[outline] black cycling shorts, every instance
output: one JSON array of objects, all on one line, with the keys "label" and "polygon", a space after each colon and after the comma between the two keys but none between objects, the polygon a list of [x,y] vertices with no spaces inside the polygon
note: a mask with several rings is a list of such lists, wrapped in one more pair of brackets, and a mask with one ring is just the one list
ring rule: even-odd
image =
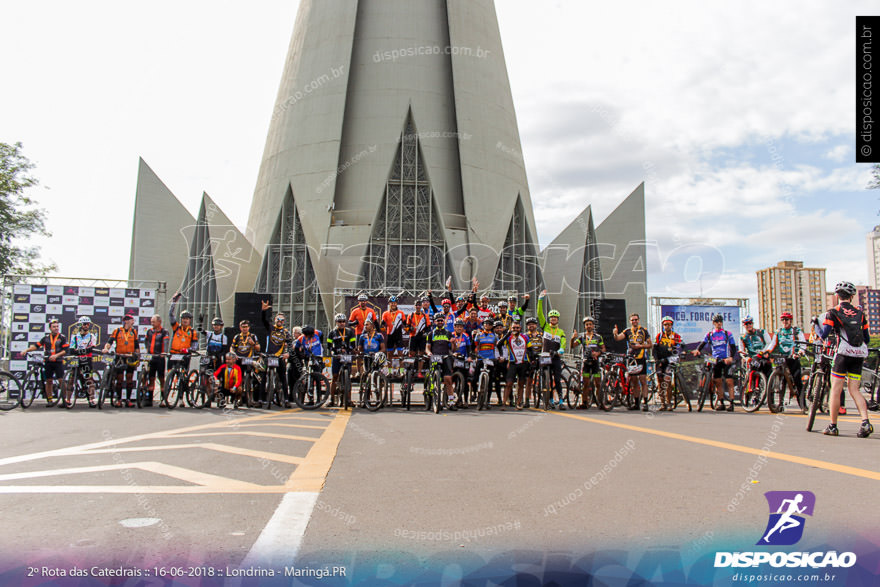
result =
[{"label": "black cycling shorts", "polygon": [[506,373],[506,382],[511,383],[517,379],[524,381],[529,374],[529,366],[528,362],[518,363],[508,362]]},{"label": "black cycling shorts", "polygon": [[153,377],[157,375],[160,377],[164,377],[166,369],[166,363],[164,357],[154,357],[150,359],[149,365],[149,369],[148,373],[149,377]]},{"label": "black cycling shorts", "polygon": [[406,348],[403,343],[403,336],[402,332],[398,332],[392,334],[388,336],[386,343],[386,349],[390,352],[395,350],[400,349]]},{"label": "black cycling shorts", "polygon": [[582,368],[582,372],[584,376],[591,376],[600,374],[600,369],[598,361],[584,361]]},{"label": "black cycling shorts", "polygon": [[713,371],[713,379],[730,378],[729,370],[733,366],[733,362],[729,365],[725,363],[723,359],[718,359],[714,366]]},{"label": "black cycling shorts", "polygon": [[858,357],[852,357],[836,354],[833,361],[831,373],[832,377],[840,379],[846,378],[851,380],[860,381],[864,358]]},{"label": "black cycling shorts", "polygon": [[417,353],[424,353],[426,348],[427,343],[427,339],[426,335],[421,334],[415,335],[410,338],[410,343],[409,347],[410,351]]},{"label": "black cycling shorts", "polygon": [[50,362],[48,361],[44,363],[43,372],[43,380],[51,379],[55,379],[59,380],[63,379],[64,373],[64,362],[60,361]]}]

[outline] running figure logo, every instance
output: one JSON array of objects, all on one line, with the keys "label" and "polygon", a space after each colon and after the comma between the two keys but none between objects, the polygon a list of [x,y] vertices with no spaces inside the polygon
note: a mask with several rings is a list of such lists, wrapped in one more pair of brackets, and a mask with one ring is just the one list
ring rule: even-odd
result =
[{"label": "running figure logo", "polygon": [[812,516],[815,504],[815,495],[808,491],[773,491],[764,493],[771,513],[763,536],[756,545],[772,545],[776,546],[793,545],[801,539],[804,528],[805,519],[802,515]]}]

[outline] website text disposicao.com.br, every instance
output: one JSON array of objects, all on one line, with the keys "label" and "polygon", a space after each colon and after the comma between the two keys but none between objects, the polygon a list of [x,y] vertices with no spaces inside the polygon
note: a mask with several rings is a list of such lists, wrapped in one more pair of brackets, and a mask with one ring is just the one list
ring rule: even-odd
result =
[{"label": "website text disposicao.com.br", "polygon": [[733,582],[742,583],[755,583],[780,584],[804,582],[814,583],[823,582],[833,583],[839,576],[835,573],[827,573],[799,574],[771,573],[736,573],[731,578]]}]

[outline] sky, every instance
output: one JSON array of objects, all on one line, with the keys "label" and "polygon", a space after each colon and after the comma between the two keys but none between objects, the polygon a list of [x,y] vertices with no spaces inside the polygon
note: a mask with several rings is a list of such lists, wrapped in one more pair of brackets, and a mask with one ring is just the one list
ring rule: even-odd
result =
[{"label": "sky", "polygon": [[[618,2],[495,0],[540,240],[546,245],[589,203],[598,223],[641,182],[645,181],[650,296],[748,297],[756,314],[756,271],[784,259],[827,268],[827,288],[842,279],[866,283],[865,234],[879,223],[880,191],[867,191],[870,165],[854,163],[855,87],[855,15],[877,14],[876,2],[793,1],[759,2],[624,1]],[[205,190],[240,228],[244,228],[298,5],[296,0],[152,2],[148,5],[94,0],[79,2],[0,2],[0,17],[6,25],[0,40],[5,86],[0,95],[0,142],[22,142],[41,185],[29,192],[48,212],[49,237],[34,239],[62,276],[124,279],[127,275],[138,157],[145,160],[195,217]],[[685,249],[711,263],[708,278],[700,279],[699,263],[673,263]]]}]

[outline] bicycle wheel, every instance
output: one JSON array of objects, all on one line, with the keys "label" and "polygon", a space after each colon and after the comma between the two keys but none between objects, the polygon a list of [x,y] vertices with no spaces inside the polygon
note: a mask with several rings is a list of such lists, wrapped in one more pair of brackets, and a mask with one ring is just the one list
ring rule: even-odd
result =
[{"label": "bicycle wheel", "polygon": [[773,413],[780,413],[784,411],[784,401],[785,383],[784,378],[779,372],[774,371],[769,378],[767,382],[767,401],[769,409]]},{"label": "bicycle wheel", "polygon": [[146,370],[141,370],[138,374],[136,385],[135,401],[138,409],[141,409],[145,407],[147,402],[147,390],[149,378]]},{"label": "bicycle wheel", "polygon": [[543,405],[544,411],[552,409],[552,405],[553,390],[551,384],[551,373],[549,367],[543,367],[540,372],[540,387],[539,387]]},{"label": "bicycle wheel", "polygon": [[435,414],[439,414],[442,409],[442,397],[444,394],[441,374],[439,370],[435,370],[431,377],[432,399],[432,409]]},{"label": "bicycle wheel", "polygon": [[402,406],[405,406],[406,410],[409,411],[411,407],[411,396],[413,388],[414,371],[408,368],[404,377],[404,381],[401,387],[401,398]]},{"label": "bicycle wheel", "polygon": [[0,411],[8,411],[13,409],[19,404],[21,399],[22,387],[18,379],[12,373],[5,371],[0,371]]},{"label": "bicycle wheel", "polygon": [[764,402],[767,388],[767,379],[763,372],[756,372],[750,374],[748,381],[742,395],[742,405],[745,411],[750,413],[758,410]]},{"label": "bicycle wheel", "polygon": [[[478,377],[478,384],[477,388],[478,394],[478,410],[489,409],[489,400],[488,396],[489,386],[489,374],[485,371],[481,371]],[[537,406],[537,400],[536,402],[536,408]]]},{"label": "bicycle wheel", "polygon": [[702,411],[705,404],[707,398],[707,394],[710,394],[711,380],[705,373],[701,378],[699,385],[698,408],[698,412]]},{"label": "bicycle wheel", "polygon": [[97,401],[98,405],[98,409],[103,409],[105,402],[109,401],[111,406],[113,402],[113,392],[115,385],[115,370],[111,367],[105,368],[101,378]]},{"label": "bicycle wheel", "polygon": [[821,409],[828,395],[829,390],[824,377],[815,377],[816,383],[813,390],[813,398],[809,410],[806,426],[806,430],[810,433],[814,424],[817,412]]},{"label": "bicycle wheel", "polygon": [[617,379],[613,377],[603,375],[599,388],[596,393],[597,406],[603,411],[610,411],[613,409],[618,391],[616,387],[618,383]]},{"label": "bicycle wheel", "polygon": [[163,391],[163,401],[169,410],[176,408],[181,399],[185,380],[182,369],[175,367],[167,377]]},{"label": "bicycle wheel", "polygon": [[74,369],[69,372],[63,398],[63,404],[65,408],[70,409],[74,407],[81,388],[82,384],[78,369]]},{"label": "bicycle wheel", "polygon": [[[339,397],[339,406],[345,409],[350,409],[350,403],[351,381],[349,370],[346,367],[340,370],[337,382],[336,390]],[[400,393],[404,393],[402,389]]]},{"label": "bicycle wheel", "polygon": [[378,411],[383,405],[384,392],[387,387],[387,381],[381,373],[374,371],[369,376],[369,384],[368,389],[365,393],[364,402],[366,409],[372,412]]},{"label": "bicycle wheel", "polygon": [[682,379],[677,369],[676,368],[671,384],[673,385],[672,394],[674,407],[678,407],[680,403],[686,404],[689,412],[693,411],[692,404],[689,394],[684,387]]},{"label": "bicycle wheel", "polygon": [[45,387],[40,380],[40,372],[32,367],[26,374],[23,383],[19,403],[23,409],[29,408],[32,404],[35,398],[40,392]]},{"label": "bicycle wheel", "polygon": [[[569,409],[575,409],[581,404],[582,390],[581,385],[573,372],[568,378],[563,378],[565,389],[566,387],[566,403]],[[585,399],[584,402],[588,408],[589,405],[589,399]]]}]

